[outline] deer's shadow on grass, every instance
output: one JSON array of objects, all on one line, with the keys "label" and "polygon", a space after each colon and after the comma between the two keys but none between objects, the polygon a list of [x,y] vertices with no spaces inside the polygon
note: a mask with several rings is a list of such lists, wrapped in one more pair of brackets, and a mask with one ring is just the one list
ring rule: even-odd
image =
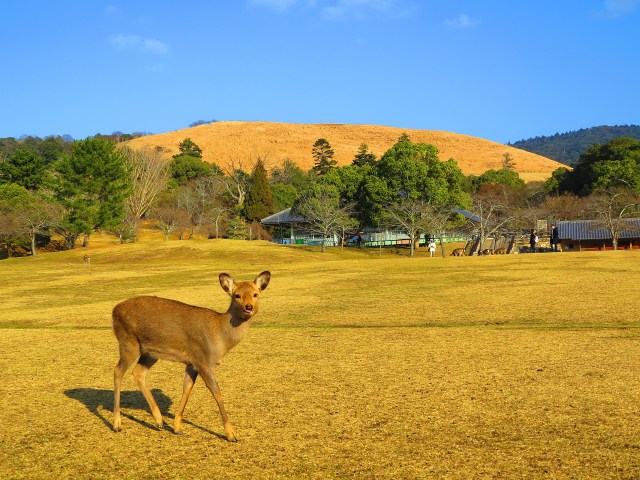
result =
[{"label": "deer's shadow on grass", "polygon": [[[88,410],[101,420],[101,421],[112,430],[113,426],[111,418],[107,419],[103,414],[104,411],[108,411],[113,412],[113,406],[114,394],[113,390],[105,390],[90,388],[77,388],[67,390],[63,393],[68,397],[78,401],[86,406]],[[144,411],[150,415],[148,405],[140,391],[121,391],[121,407],[130,410],[132,409]],[[169,416],[168,410],[172,404],[172,400],[159,389],[153,389],[152,393],[163,416]],[[122,416],[137,422],[152,429],[157,429],[156,425],[140,419],[121,411]]]},{"label": "deer's shadow on grass", "polygon": [[[113,406],[114,394],[113,390],[106,390],[91,388],[77,388],[64,391],[67,397],[78,401],[86,406],[88,410],[103,422],[109,429],[113,430],[112,418],[107,418],[103,415],[104,411],[113,412]],[[149,422],[121,410],[122,416],[153,430],[158,430],[157,426],[153,423],[149,407],[141,392],[136,390],[134,391],[121,391],[121,408],[129,410],[139,410],[143,412],[140,416],[149,419]],[[161,389],[152,389],[152,393],[163,417],[173,419],[174,415],[168,412],[173,402]],[[187,424],[225,440],[225,436],[183,419],[183,424]],[[165,428],[174,433],[173,428],[165,424]]]}]

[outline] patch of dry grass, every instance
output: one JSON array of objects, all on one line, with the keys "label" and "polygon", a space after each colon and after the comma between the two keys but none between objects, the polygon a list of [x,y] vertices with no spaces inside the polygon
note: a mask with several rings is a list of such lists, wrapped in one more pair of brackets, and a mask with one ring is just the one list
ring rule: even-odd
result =
[{"label": "patch of dry grass", "polygon": [[[121,247],[103,239],[91,245],[92,267],[82,265],[83,250],[1,261],[0,320],[0,478],[311,478],[637,478],[640,474],[640,327],[637,294],[640,281],[638,252],[521,255],[469,258],[414,258],[368,250],[331,250],[326,256],[313,249],[234,241],[145,242]],[[110,330],[110,309],[119,300],[138,293],[156,294],[222,310],[227,302],[216,278],[221,270],[247,280],[265,268],[273,271],[272,282],[263,297],[261,314],[248,337],[226,357],[218,376],[240,443],[230,444],[220,438],[223,431],[215,403],[199,379],[187,409],[183,437],[154,429],[149,411],[130,374],[125,376],[122,433],[111,432],[113,367],[117,359],[117,344]],[[170,423],[181,395],[182,366],[159,361],[148,378],[166,420]]]}]

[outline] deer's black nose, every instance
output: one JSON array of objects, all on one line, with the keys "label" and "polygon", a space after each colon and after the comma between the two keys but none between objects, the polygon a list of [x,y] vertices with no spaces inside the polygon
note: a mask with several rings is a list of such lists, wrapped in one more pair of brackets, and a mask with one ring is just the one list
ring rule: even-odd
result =
[{"label": "deer's black nose", "polygon": [[253,309],[253,305],[249,304],[245,305],[245,310],[248,311],[252,311]]}]

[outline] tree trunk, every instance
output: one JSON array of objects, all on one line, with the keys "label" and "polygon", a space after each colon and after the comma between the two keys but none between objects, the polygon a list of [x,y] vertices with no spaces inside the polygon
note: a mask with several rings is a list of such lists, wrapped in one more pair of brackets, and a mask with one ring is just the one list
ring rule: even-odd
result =
[{"label": "tree trunk", "polygon": [[31,252],[32,256],[34,256],[36,255],[36,251],[35,240],[36,236],[35,233],[32,233],[31,238]]}]

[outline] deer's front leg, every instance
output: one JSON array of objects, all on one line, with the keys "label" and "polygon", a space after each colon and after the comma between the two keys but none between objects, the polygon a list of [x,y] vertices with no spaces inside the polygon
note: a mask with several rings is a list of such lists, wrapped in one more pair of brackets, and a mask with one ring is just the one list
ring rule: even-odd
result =
[{"label": "deer's front leg", "polygon": [[217,402],[222,419],[227,440],[231,442],[237,442],[237,438],[234,430],[228,418],[224,405],[223,396],[213,373],[209,368],[198,370],[208,388],[211,392]]}]

